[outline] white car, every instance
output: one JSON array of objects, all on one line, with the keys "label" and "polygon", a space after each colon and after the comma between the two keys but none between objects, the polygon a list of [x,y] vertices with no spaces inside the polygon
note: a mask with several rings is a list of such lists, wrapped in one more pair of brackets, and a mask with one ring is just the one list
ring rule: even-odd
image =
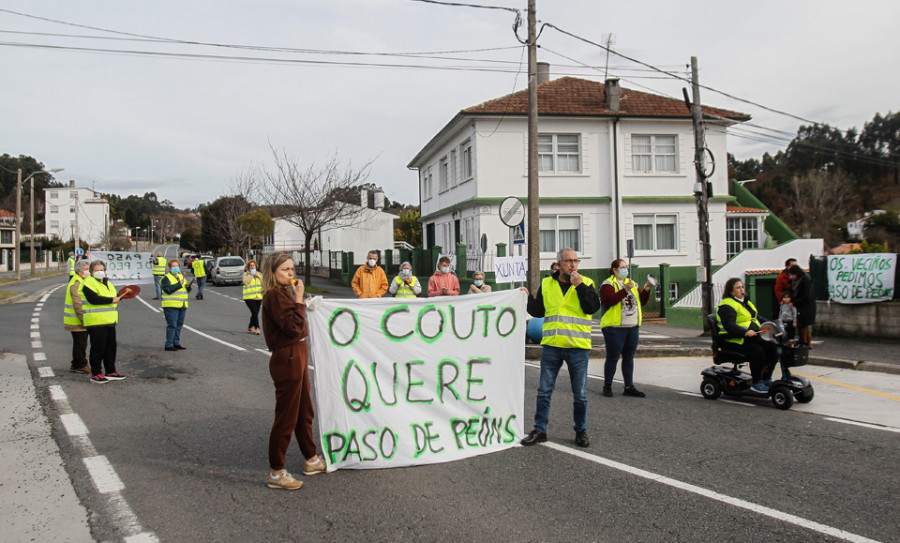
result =
[{"label": "white car", "polygon": [[246,263],[240,256],[223,256],[217,258],[213,264],[212,271],[208,280],[212,282],[216,287],[225,284],[242,284],[242,276]]}]

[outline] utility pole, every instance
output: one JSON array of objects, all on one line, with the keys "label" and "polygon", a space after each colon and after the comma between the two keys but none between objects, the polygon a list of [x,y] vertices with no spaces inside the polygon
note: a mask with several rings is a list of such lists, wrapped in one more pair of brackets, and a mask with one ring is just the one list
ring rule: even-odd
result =
[{"label": "utility pole", "polygon": [[528,228],[527,240],[528,246],[528,279],[529,289],[532,294],[536,294],[540,283],[539,208],[538,146],[538,106],[537,83],[536,32],[536,0],[528,0],[528,13],[527,17],[528,31],[528,71],[529,75],[528,86],[528,204],[526,217]]},{"label": "utility pole", "polygon": [[35,261],[34,238],[34,216],[35,212],[34,197],[34,176],[31,176],[30,195],[30,258],[31,276],[34,277],[35,273]]},{"label": "utility pole", "polygon": [[21,200],[22,178],[22,171],[20,167],[17,172],[16,210],[16,231],[14,265],[15,263],[16,279],[17,281],[21,279],[21,225]]},{"label": "utility pole", "polygon": [[78,225],[78,212],[79,214],[78,205],[79,199],[77,190],[75,196],[75,216],[73,237],[74,243],[74,250],[77,255],[77,251],[79,248],[79,239],[80,235]]},{"label": "utility pole", "polygon": [[691,57],[692,83],[692,113],[694,134],[695,154],[694,164],[697,175],[697,181],[694,188],[694,193],[697,203],[699,238],[701,245],[701,266],[703,273],[703,281],[701,285],[702,301],[702,320],[704,330],[709,329],[706,316],[713,313],[712,302],[712,284],[711,251],[709,235],[709,216],[708,207],[711,190],[711,185],[707,180],[709,176],[706,171],[705,162],[705,155],[706,151],[700,94],[697,57]]}]

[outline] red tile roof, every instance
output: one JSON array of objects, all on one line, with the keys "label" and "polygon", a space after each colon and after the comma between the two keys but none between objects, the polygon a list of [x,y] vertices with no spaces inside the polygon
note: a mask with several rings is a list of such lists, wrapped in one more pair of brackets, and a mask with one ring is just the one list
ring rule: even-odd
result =
[{"label": "red tile roof", "polygon": [[[569,77],[564,77],[540,84],[537,88],[539,115],[646,117],[653,118],[691,118],[691,113],[683,101],[621,87],[620,112],[607,109],[606,93],[604,83]],[[464,109],[463,114],[527,114],[528,100],[527,89]],[[704,113],[720,116],[734,121],[741,122],[749,120],[750,116],[746,114],[718,108],[703,106]]]},{"label": "red tile roof", "polygon": [[15,217],[15,213],[5,210],[0,209],[0,217]]},{"label": "red tile roof", "polygon": [[726,213],[769,213],[769,211],[765,209],[752,208],[748,207],[730,206],[726,206]]},{"label": "red tile roof", "polygon": [[762,269],[758,270],[748,270],[744,273],[749,276],[772,275],[777,275],[783,271],[782,269]]}]

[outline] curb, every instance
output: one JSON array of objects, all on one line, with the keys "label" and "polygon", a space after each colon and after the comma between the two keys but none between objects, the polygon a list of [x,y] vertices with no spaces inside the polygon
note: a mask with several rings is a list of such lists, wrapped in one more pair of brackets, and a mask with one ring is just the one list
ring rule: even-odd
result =
[{"label": "curb", "polygon": [[[809,356],[808,364],[812,365],[859,371],[876,372],[900,375],[900,365],[896,365],[877,362],[858,361],[818,356]],[[711,357],[711,351],[710,347],[688,347],[674,346],[668,347],[639,345],[636,358],[657,358],[698,357]],[[540,360],[542,347],[534,344],[526,344],[525,360]],[[589,357],[593,359],[605,359],[606,355],[605,348],[591,348]]]}]

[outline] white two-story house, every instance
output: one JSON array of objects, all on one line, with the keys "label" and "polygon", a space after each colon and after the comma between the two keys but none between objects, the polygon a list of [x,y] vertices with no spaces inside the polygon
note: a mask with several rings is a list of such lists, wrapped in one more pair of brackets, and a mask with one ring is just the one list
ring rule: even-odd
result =
[{"label": "white two-story house", "polygon": [[70,181],[68,186],[44,188],[45,204],[45,234],[64,241],[72,240],[77,237],[93,246],[101,244],[106,236],[110,226],[110,213],[108,201],[92,189],[75,186],[75,181]]},{"label": "white two-story house", "polygon": [[[581,269],[605,270],[614,258],[625,257],[627,240],[635,242],[634,264],[646,267],[667,263],[674,267],[700,265],[699,233],[695,193],[694,144],[691,114],[683,101],[623,88],[615,78],[604,83],[569,77],[552,80],[543,79],[538,86],[539,130],[540,242],[541,268],[546,270],[560,248],[573,247],[582,257]],[[441,246],[446,253],[458,243],[466,243],[468,251],[477,252],[481,234],[487,235],[489,246],[509,240],[509,231],[498,215],[499,202],[511,195],[527,201],[527,90],[463,109],[442,128],[408,164],[419,173],[420,199],[425,247]],[[735,232],[727,232],[728,203],[734,200],[728,194],[726,128],[751,118],[746,114],[704,106],[706,142],[717,165],[711,179],[713,194],[709,207],[713,265],[723,264],[735,250]],[[762,246],[765,211],[740,209],[741,219],[731,221],[732,231],[737,223],[759,234],[737,237],[750,240],[739,248]]]}]

